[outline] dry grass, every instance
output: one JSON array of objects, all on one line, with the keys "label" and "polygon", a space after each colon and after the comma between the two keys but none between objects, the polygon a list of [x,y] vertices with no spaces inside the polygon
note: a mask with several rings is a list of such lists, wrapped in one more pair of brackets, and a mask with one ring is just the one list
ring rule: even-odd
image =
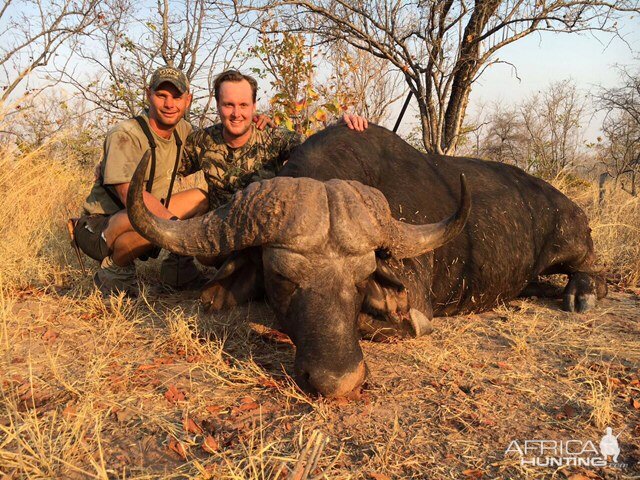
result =
[{"label": "dry grass", "polygon": [[64,274],[69,272],[68,264],[71,251],[66,247],[68,243],[63,221],[68,215],[68,211],[76,212],[89,186],[87,172],[82,172],[74,165],[73,158],[62,158],[46,146],[25,154],[0,149],[0,239],[0,261],[3,267],[0,273],[0,282],[4,287],[23,288],[32,285],[62,285]]},{"label": "dry grass", "polygon": [[[316,478],[466,478],[568,478],[580,474],[598,478],[638,478],[640,455],[640,358],[638,296],[614,291],[590,315],[566,315],[554,301],[515,301],[486,314],[435,319],[436,333],[423,339],[386,344],[362,343],[371,373],[362,400],[351,402],[312,399],[298,391],[291,378],[292,348],[256,334],[249,321],[268,323],[272,320],[268,307],[256,303],[216,317],[201,313],[194,295],[163,295],[150,290],[140,300],[102,299],[93,292],[90,278],[81,276],[64,232],[67,205],[79,205],[89,185],[79,179],[91,176],[53,157],[45,148],[23,156],[0,155],[0,261],[3,266],[0,279],[0,478],[286,478],[292,471],[305,469],[300,457],[317,455]],[[603,259],[626,285],[637,285],[640,272],[638,229],[638,201],[610,191],[603,209],[598,209],[594,187],[582,186],[576,197],[592,218],[595,239]],[[520,465],[518,459],[503,454],[510,441],[541,438],[599,440],[608,425],[618,434],[626,469],[550,469]]]},{"label": "dry grass", "polygon": [[584,209],[590,220],[595,247],[605,269],[609,272],[610,278],[617,283],[627,286],[636,287],[640,286],[640,198],[632,196],[620,189],[615,189],[612,183],[606,185],[602,202],[599,201],[599,189],[598,184],[572,180],[566,177],[556,179],[554,185],[570,197]]}]

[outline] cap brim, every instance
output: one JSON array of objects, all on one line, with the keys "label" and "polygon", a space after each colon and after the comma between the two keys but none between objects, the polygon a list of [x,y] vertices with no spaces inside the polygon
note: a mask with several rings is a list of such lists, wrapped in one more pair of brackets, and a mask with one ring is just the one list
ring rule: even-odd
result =
[{"label": "cap brim", "polygon": [[151,84],[151,89],[155,91],[156,90],[164,83],[169,83],[176,87],[179,91],[182,94],[188,91],[188,87],[182,82],[178,81],[174,79],[161,79],[152,85]]}]

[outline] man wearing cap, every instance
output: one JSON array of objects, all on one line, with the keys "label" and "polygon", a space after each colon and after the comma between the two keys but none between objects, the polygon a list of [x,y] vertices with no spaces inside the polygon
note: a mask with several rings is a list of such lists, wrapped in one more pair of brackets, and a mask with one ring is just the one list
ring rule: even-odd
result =
[{"label": "man wearing cap", "polygon": [[[179,220],[202,214],[208,210],[207,193],[196,188],[172,194],[173,181],[180,168],[183,145],[193,128],[183,118],[192,100],[187,78],[180,70],[170,67],[163,67],[153,72],[146,93],[149,110],[138,117],[121,122],[107,133],[100,165],[100,177],[96,181],[84,204],[84,214],[74,227],[75,240],[83,252],[102,263],[93,280],[103,294],[121,291],[134,297],[138,292],[134,260],[158,256],[159,249],[135,232],[130,223],[126,209],[126,202],[130,179],[144,153],[150,148],[152,152],[152,164],[148,173],[144,200],[149,209],[160,218]],[[201,274],[191,259],[170,254],[161,266],[161,281],[177,288],[199,281]]]}]

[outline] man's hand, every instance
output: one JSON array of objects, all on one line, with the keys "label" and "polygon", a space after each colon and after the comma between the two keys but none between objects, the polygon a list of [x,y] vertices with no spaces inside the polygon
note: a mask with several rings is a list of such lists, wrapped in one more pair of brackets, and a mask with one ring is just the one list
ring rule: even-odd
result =
[{"label": "man's hand", "polygon": [[351,129],[361,132],[368,128],[368,123],[367,119],[361,116],[357,115],[351,115],[345,113],[343,116],[343,120],[347,125]]},{"label": "man's hand", "polygon": [[272,119],[268,116],[263,114],[258,115],[254,116],[253,121],[255,124],[257,129],[261,131],[265,129],[268,125],[270,127],[274,127],[276,126]]}]

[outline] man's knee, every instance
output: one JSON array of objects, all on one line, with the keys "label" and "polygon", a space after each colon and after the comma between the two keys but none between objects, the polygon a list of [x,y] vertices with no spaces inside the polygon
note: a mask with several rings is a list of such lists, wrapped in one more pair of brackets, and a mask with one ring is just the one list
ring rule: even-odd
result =
[{"label": "man's knee", "polygon": [[113,250],[123,250],[130,251],[134,249],[144,249],[148,248],[151,249],[154,245],[135,231],[130,231],[122,234],[118,236],[115,240],[113,244]]},{"label": "man's knee", "polygon": [[106,215],[83,215],[74,225],[74,235],[75,241],[80,249],[88,256],[100,262],[111,252],[105,238],[104,233],[108,225],[110,217]]},{"label": "man's knee", "polygon": [[109,221],[104,230],[104,234],[110,246],[115,243],[116,239],[125,234],[134,231],[133,227],[130,222],[126,209],[123,209],[109,217]]}]

